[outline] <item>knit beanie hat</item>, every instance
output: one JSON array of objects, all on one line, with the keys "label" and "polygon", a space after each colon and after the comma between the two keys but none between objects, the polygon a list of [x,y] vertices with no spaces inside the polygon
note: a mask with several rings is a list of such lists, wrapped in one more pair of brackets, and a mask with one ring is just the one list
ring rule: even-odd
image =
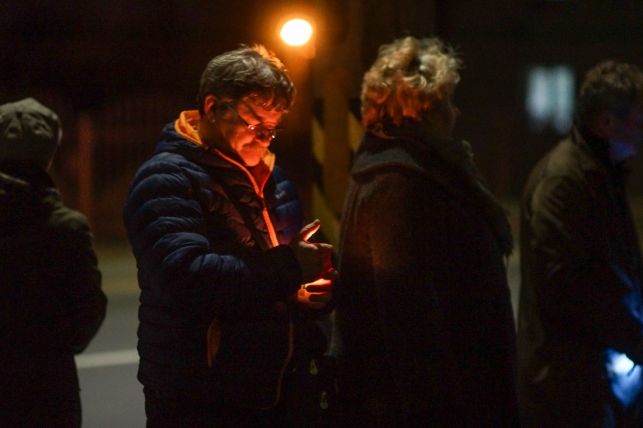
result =
[{"label": "knit beanie hat", "polygon": [[61,134],[61,124],[57,115],[51,110],[32,98],[27,98],[17,101],[0,105],[0,161],[11,160],[25,161],[33,163],[46,169],[52,159],[59,145]]}]

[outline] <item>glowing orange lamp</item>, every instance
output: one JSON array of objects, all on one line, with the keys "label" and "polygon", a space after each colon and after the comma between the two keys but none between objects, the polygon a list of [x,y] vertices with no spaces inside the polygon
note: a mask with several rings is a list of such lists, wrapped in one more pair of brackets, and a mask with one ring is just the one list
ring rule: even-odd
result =
[{"label": "glowing orange lamp", "polygon": [[301,18],[294,18],[285,22],[280,31],[280,36],[284,42],[290,46],[303,46],[311,40],[313,33],[313,28],[310,22]]},{"label": "glowing orange lamp", "polygon": [[307,58],[311,59],[315,56],[314,37],[314,29],[312,24],[309,20],[298,17],[287,20],[281,27],[279,33],[281,40],[287,45],[293,48],[297,52]]}]

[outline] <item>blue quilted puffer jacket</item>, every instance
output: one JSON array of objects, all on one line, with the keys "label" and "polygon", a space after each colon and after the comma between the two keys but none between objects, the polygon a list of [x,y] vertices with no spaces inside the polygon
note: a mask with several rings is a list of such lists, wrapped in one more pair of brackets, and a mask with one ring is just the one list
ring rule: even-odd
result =
[{"label": "blue quilted puffer jacket", "polygon": [[138,377],[144,385],[162,389],[218,396],[227,403],[268,409],[278,402],[283,377],[293,353],[293,335],[297,330],[298,317],[289,306],[287,298],[295,293],[301,282],[301,270],[288,244],[302,226],[302,207],[292,184],[277,166],[263,183],[257,183],[246,168],[219,152],[209,149],[181,131],[180,119],[167,125],[152,157],[142,165],[133,180],[124,210],[124,221],[138,267],[138,278],[141,291],[138,329],[140,362]]}]

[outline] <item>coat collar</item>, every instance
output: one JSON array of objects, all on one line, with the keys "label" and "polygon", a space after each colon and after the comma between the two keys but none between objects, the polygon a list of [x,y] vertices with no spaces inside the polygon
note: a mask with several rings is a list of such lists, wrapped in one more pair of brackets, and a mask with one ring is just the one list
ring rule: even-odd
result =
[{"label": "coat collar", "polygon": [[593,135],[589,131],[574,127],[570,134],[570,138],[571,142],[574,146],[578,147],[583,155],[583,166],[588,170],[593,170],[619,180],[624,180],[630,172],[626,166],[627,162],[625,161],[614,164],[611,160],[609,153],[609,142],[605,139]]},{"label": "coat collar", "polygon": [[264,183],[274,168],[276,158],[273,152],[267,151],[261,162],[257,167],[249,168],[242,164],[239,160],[226,155],[217,149],[213,149],[201,140],[198,130],[198,124],[201,119],[200,113],[196,110],[188,110],[182,112],[174,123],[173,130],[176,134],[188,141],[197,147],[202,151],[214,153],[227,162],[241,169],[245,172],[250,173],[258,183]]},{"label": "coat collar", "polygon": [[506,210],[501,206],[487,187],[485,180],[479,173],[473,159],[469,144],[464,141],[444,141],[421,136],[413,136],[412,133],[405,132],[398,137],[383,137],[367,132],[358,151],[351,173],[354,178],[380,171],[401,168],[418,174],[448,191],[453,197],[482,215],[497,239],[500,251],[507,256],[512,252],[513,240]]},{"label": "coat collar", "polygon": [[397,167],[410,170],[423,175],[428,175],[426,165],[423,164],[420,154],[428,151],[417,142],[391,138],[386,138],[367,133],[364,137],[356,156],[351,172],[352,176],[357,176],[370,173],[385,168]]}]

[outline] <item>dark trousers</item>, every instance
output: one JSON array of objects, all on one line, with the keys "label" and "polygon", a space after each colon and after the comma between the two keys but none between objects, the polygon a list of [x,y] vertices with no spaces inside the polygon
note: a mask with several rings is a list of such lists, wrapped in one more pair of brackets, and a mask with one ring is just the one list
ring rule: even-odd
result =
[{"label": "dark trousers", "polygon": [[233,407],[223,404],[219,398],[215,398],[186,394],[174,391],[164,391],[144,386],[145,408],[147,419],[147,428],[271,428],[287,427],[281,407],[277,407],[266,411]]}]

